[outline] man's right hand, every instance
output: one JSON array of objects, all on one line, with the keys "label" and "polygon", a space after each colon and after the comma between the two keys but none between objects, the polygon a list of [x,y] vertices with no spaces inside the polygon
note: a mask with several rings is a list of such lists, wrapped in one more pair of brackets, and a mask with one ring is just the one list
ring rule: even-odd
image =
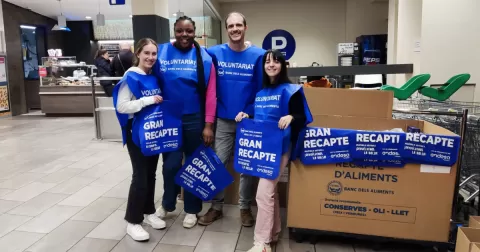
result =
[{"label": "man's right hand", "polygon": [[155,95],[154,98],[155,104],[159,104],[159,103],[163,102],[163,97],[158,95]]},{"label": "man's right hand", "polygon": [[248,114],[247,114],[243,112],[239,112],[235,119],[236,122],[240,122],[245,118],[249,118]]}]

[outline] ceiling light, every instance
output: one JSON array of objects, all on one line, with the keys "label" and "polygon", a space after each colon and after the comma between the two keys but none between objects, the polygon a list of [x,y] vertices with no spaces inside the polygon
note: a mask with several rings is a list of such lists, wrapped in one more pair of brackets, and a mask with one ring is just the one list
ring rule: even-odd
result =
[{"label": "ceiling light", "polygon": [[98,26],[105,26],[105,16],[103,14],[99,13],[99,15],[98,13],[96,17],[97,25]]},{"label": "ceiling light", "polygon": [[129,15],[130,18],[134,17],[132,16],[134,15]]},{"label": "ceiling light", "polygon": [[66,19],[66,18],[63,14],[57,17],[58,25],[61,27],[65,27],[67,26]]},{"label": "ceiling light", "polygon": [[59,26],[57,24],[53,26],[52,31],[56,31],[61,30]]},{"label": "ceiling light", "polygon": [[84,18],[88,19],[92,19],[92,17],[91,16],[87,16]]},{"label": "ceiling light", "polygon": [[173,16],[177,16],[176,12],[175,14],[174,12]]},{"label": "ceiling light", "polygon": [[37,28],[35,26],[21,25],[20,24],[20,28],[27,29],[35,30]]}]

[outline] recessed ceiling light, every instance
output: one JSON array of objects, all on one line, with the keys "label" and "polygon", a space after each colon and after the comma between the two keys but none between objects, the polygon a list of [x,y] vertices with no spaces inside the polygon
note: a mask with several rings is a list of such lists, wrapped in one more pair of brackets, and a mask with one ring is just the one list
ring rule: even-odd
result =
[{"label": "recessed ceiling light", "polygon": [[177,16],[176,12],[175,14],[174,12],[173,16]]},{"label": "recessed ceiling light", "polygon": [[92,17],[91,16],[87,16],[84,18],[88,19],[92,19]]},{"label": "recessed ceiling light", "polygon": [[130,18],[134,17],[132,16],[134,15],[129,15]]}]

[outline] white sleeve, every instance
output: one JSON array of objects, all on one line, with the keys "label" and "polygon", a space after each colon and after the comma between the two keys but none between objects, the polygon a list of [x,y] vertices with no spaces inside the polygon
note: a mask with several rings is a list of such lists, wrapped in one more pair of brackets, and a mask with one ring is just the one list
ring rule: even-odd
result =
[{"label": "white sleeve", "polygon": [[155,103],[154,96],[143,97],[137,100],[129,88],[128,84],[126,82],[122,82],[118,92],[117,101],[117,112],[124,114],[131,114],[139,112],[143,108],[147,106],[151,105]]}]

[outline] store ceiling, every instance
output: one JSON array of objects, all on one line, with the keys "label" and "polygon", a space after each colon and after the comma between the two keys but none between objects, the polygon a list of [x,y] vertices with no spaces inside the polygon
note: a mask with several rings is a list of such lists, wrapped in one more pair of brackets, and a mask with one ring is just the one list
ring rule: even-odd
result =
[{"label": "store ceiling", "polygon": [[[131,12],[131,4],[132,0],[126,0],[126,4],[121,6],[110,6],[108,0],[61,0],[62,12],[68,20],[86,20],[85,16],[90,16],[93,20],[99,12],[99,6],[101,14],[104,14],[106,19],[109,20],[128,19]],[[4,0],[6,1],[40,14],[54,19],[61,14],[59,0]],[[187,15],[192,16],[203,16],[203,0],[170,0],[169,11],[171,18],[179,9]]]}]

